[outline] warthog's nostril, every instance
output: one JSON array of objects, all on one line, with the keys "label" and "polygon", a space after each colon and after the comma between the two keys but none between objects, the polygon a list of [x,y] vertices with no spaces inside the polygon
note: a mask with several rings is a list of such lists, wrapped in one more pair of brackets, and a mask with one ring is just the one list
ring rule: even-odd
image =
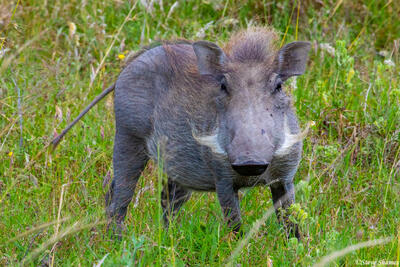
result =
[{"label": "warthog's nostril", "polygon": [[264,162],[260,162],[248,161],[247,162],[243,162],[231,164],[232,168],[238,173],[241,175],[246,176],[255,176],[260,175],[265,172],[269,164]]}]

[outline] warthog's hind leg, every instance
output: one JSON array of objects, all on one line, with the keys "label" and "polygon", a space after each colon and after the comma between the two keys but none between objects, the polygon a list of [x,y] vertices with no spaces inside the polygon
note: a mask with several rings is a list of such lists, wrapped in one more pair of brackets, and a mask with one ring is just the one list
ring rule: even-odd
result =
[{"label": "warthog's hind leg", "polygon": [[132,199],[137,182],[148,160],[148,157],[145,150],[145,144],[144,140],[131,135],[118,128],[115,136],[113,160],[114,177],[109,190],[106,195],[106,211],[109,222],[109,226],[112,224],[117,235],[121,235],[122,225],[127,212],[127,208]]},{"label": "warthog's hind leg", "polygon": [[169,226],[169,223],[178,212],[179,210],[186,201],[190,199],[191,193],[190,191],[175,183],[168,178],[168,183],[164,186],[161,197],[161,203],[163,210],[163,217],[166,228]]}]

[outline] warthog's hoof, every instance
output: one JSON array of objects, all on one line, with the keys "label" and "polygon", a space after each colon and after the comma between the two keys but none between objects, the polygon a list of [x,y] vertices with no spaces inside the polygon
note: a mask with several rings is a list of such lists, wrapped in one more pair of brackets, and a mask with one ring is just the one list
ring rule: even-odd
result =
[{"label": "warthog's hoof", "polygon": [[112,236],[110,237],[115,240],[121,241],[123,235],[127,230],[126,226],[121,222],[116,222],[116,221],[111,219],[108,223],[107,226],[107,233]]},{"label": "warthog's hoof", "polygon": [[294,237],[295,237],[299,240],[297,241],[301,241],[301,237],[298,226],[297,224],[289,223],[288,225],[283,228],[285,228],[286,236],[288,239]]}]

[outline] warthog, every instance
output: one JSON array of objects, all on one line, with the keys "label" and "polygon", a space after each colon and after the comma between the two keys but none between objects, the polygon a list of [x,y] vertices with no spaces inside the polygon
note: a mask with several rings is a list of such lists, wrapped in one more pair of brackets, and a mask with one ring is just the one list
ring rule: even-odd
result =
[{"label": "warthog", "polygon": [[[103,92],[53,143],[57,144],[66,131],[92,106],[109,92],[115,90],[114,104],[116,125],[113,159],[114,177],[106,198],[107,213],[112,222],[121,227],[138,180],[149,159],[163,162],[164,170],[169,179],[162,193],[162,205],[166,225],[171,218],[190,197],[192,191],[216,191],[222,209],[229,226],[235,231],[239,231],[241,220],[238,195],[238,189],[266,184],[270,187],[275,208],[287,209],[294,201],[294,190],[293,179],[301,157],[303,135],[300,131],[296,117],[291,105],[291,99],[282,88],[285,81],[290,77],[304,74],[311,44],[307,42],[292,42],[277,50],[275,32],[264,28],[251,28],[235,34],[223,48],[208,41],[165,43],[139,52],[123,70],[115,84]],[[298,227],[292,224],[285,218],[281,218],[289,233],[299,237]]]}]

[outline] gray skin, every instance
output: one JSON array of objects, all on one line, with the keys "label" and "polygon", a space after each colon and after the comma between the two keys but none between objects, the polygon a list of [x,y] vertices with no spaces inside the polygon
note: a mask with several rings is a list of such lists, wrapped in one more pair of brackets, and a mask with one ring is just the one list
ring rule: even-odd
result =
[{"label": "gray skin", "polygon": [[[121,73],[115,85],[115,112],[116,128],[113,157],[114,177],[106,198],[107,214],[114,226],[121,228],[138,180],[149,159],[162,163],[169,180],[162,193],[162,205],[166,225],[188,199],[192,191],[216,191],[226,220],[233,231],[239,231],[241,219],[238,195],[238,189],[266,184],[270,187],[275,208],[287,209],[294,201],[293,178],[301,158],[302,141],[295,138],[300,132],[297,120],[292,108],[290,99],[280,87],[287,78],[304,73],[310,46],[307,42],[293,42],[276,51],[257,40],[242,38],[226,53],[214,43],[203,41],[193,43],[165,44],[140,53]],[[299,237],[298,227],[276,213],[283,222],[288,233]],[[240,46],[240,41],[248,45],[246,49]]]}]

